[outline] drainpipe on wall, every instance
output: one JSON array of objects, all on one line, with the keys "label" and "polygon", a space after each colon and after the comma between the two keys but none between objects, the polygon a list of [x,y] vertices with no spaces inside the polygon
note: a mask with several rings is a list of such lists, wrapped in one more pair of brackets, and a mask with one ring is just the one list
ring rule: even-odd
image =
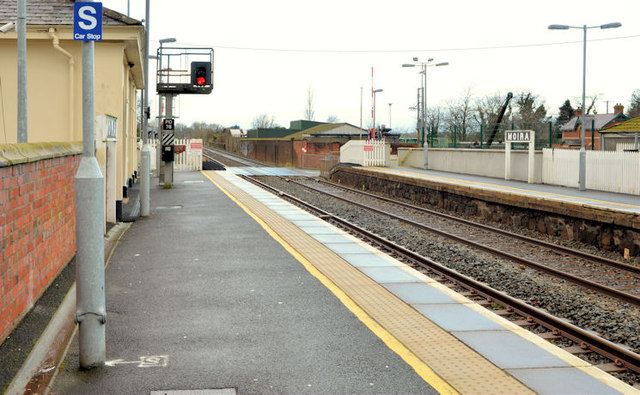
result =
[{"label": "drainpipe on wall", "polygon": [[69,141],[74,141],[74,110],[73,112],[74,104],[74,60],[73,56],[59,45],[59,39],[56,34],[56,30],[54,28],[50,28],[48,32],[53,41],[52,43],[54,48],[60,52],[68,58],[69,66]]}]

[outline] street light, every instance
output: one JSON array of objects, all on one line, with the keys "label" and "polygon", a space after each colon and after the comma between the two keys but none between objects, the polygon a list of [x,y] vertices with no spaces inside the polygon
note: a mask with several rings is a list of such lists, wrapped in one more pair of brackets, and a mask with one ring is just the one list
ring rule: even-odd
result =
[{"label": "street light", "polygon": [[391,103],[388,103],[389,107],[389,129],[391,129],[391,107],[393,103],[389,102]]},{"label": "street light", "polygon": [[383,92],[383,89],[376,89],[372,91],[373,93],[373,110],[372,119],[373,123],[372,130],[372,134],[371,138],[374,138],[375,136],[375,130],[376,126],[375,122],[376,104],[376,94],[380,92]]},{"label": "street light", "polygon": [[558,30],[579,29],[583,29],[583,76],[582,99],[581,130],[581,146],[579,156],[579,190],[584,191],[586,188],[586,160],[585,137],[585,121],[586,109],[585,105],[586,83],[586,43],[587,29],[597,28],[604,29],[617,28],[621,26],[620,22],[615,22],[602,25],[590,26],[585,25],[581,26],[574,26],[553,24],[548,26],[548,30]]},{"label": "street light", "polygon": [[425,62],[419,62],[418,58],[414,57],[413,59],[415,63],[407,63],[402,65],[402,67],[412,67],[421,66],[420,74],[422,74],[422,101],[421,106],[422,108],[420,112],[421,114],[421,119],[419,123],[421,128],[421,132],[420,145],[424,147],[425,145],[425,136],[427,100],[426,90],[427,84],[427,72],[426,74],[427,67],[436,67],[449,65],[449,62],[443,62],[432,64],[430,63],[435,59],[430,58]]},{"label": "street light", "polygon": [[402,67],[415,67],[420,65],[422,70],[420,72],[422,75],[422,104],[421,119],[419,122],[421,130],[421,137],[419,138],[420,144],[423,147],[424,161],[423,165],[424,169],[428,169],[428,144],[425,140],[426,115],[427,97],[427,67],[434,67],[445,66],[449,64],[448,62],[443,62],[432,64],[430,63],[435,59],[430,58],[425,62],[419,62],[417,57],[413,58],[414,63],[403,64]]}]

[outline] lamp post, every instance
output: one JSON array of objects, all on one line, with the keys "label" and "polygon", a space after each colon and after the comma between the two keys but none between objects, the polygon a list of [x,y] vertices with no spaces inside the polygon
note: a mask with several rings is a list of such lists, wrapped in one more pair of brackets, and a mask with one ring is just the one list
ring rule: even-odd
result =
[{"label": "lamp post", "polygon": [[403,64],[402,67],[413,67],[420,66],[421,68],[420,74],[422,74],[422,98],[421,103],[422,107],[421,111],[420,130],[421,135],[419,140],[420,142],[420,146],[424,147],[424,168],[427,169],[428,165],[428,144],[426,141],[425,131],[427,120],[426,116],[427,106],[427,67],[434,67],[445,66],[449,64],[448,62],[443,62],[432,64],[431,63],[435,59],[430,58],[425,62],[419,62],[417,56],[413,58],[414,63]]},{"label": "lamp post", "polygon": [[553,24],[548,26],[548,30],[558,30],[579,29],[583,29],[583,73],[582,96],[581,132],[581,146],[579,156],[579,190],[582,191],[586,189],[586,159],[585,136],[585,122],[586,108],[585,104],[586,84],[586,45],[587,29],[597,28],[604,29],[617,28],[621,26],[621,23],[616,22],[602,25],[590,26],[585,25],[581,26],[574,26]]},{"label": "lamp post", "polygon": [[375,136],[375,130],[376,126],[375,122],[376,104],[376,94],[380,92],[383,92],[383,89],[377,89],[373,90],[373,111],[372,120],[373,124],[372,129],[372,134],[371,138],[374,138]]},{"label": "lamp post", "polygon": [[389,102],[391,103],[388,103],[389,107],[389,129],[391,129],[391,107],[393,103]]}]

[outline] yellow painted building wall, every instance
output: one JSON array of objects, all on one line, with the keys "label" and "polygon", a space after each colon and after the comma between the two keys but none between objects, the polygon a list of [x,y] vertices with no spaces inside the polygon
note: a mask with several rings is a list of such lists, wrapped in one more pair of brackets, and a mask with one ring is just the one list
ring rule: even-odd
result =
[{"label": "yellow painted building wall", "polygon": [[[55,35],[59,37],[59,46],[73,56],[73,66],[69,62],[69,58],[53,47],[53,38],[46,28],[35,30],[29,25],[27,37],[27,130],[28,142],[47,142],[82,141],[82,42],[72,40],[71,29],[64,27],[56,28]],[[131,56],[131,46],[142,41],[144,33],[139,26],[115,28],[111,37],[124,39],[108,40],[109,30],[105,29],[103,41],[95,43],[95,108],[96,116],[104,114],[116,117],[118,125],[116,200],[123,200],[122,187],[137,168],[137,135],[136,102],[138,89],[143,88],[140,79],[140,58],[128,60],[127,53]],[[0,144],[12,144],[17,142],[17,55],[16,32],[0,36]],[[102,138],[96,128],[96,157],[103,170],[105,163],[105,146],[97,140]],[[137,67],[137,76],[132,70]]]}]

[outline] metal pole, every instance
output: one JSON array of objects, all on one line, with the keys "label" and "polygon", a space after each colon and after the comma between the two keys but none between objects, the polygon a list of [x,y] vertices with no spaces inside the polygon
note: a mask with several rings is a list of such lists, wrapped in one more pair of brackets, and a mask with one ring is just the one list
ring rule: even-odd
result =
[{"label": "metal pole", "polygon": [[363,87],[361,87],[360,106],[360,137],[358,138],[362,139],[362,121],[363,113],[362,115],[363,107]]},{"label": "metal pole", "polygon": [[76,321],[79,325],[79,359],[81,369],[87,369],[104,365],[106,353],[105,346],[105,325],[106,319],[104,263],[104,179],[95,156],[95,134],[94,41],[83,41],[82,47],[83,135],[83,156],[75,177],[77,258],[76,277],[77,306]]},{"label": "metal pole", "polygon": [[429,146],[425,132],[425,128],[427,123],[426,113],[427,115],[427,64],[423,62],[423,95],[422,100],[423,104],[422,109],[422,123],[423,145],[423,167],[425,170],[428,169],[428,148]]},{"label": "metal pole", "polygon": [[17,77],[18,83],[18,113],[17,136],[17,143],[28,143],[27,122],[27,57],[26,34],[26,0],[18,0],[17,5],[17,22],[16,26],[17,36],[17,65],[18,73]]},{"label": "metal pole", "polygon": [[372,115],[373,123],[372,134],[372,138],[376,137],[375,136],[376,125],[375,121],[376,103],[376,93],[374,90],[373,95],[373,102]]},{"label": "metal pole", "polygon": [[586,47],[587,25],[583,25],[583,78],[582,101],[581,128],[581,146],[579,154],[579,190],[582,191],[586,189],[585,181],[586,175],[586,159],[585,136],[585,126],[586,108],[585,104],[586,86]]},{"label": "metal pole", "polygon": [[[173,183],[173,167],[174,161],[165,161],[164,164],[164,188],[171,188]],[[166,102],[166,119],[170,119],[173,118],[173,94],[165,94]],[[165,149],[162,145],[162,139],[159,142],[160,149]],[[166,133],[174,133],[174,131],[169,131]]]},{"label": "metal pole", "polygon": [[148,119],[147,114],[149,91],[149,80],[148,76],[149,58],[150,10],[149,0],[145,0],[146,5],[145,22],[146,27],[145,38],[145,48],[143,74],[143,78],[144,88],[142,92],[142,117],[141,130],[143,145],[141,152],[141,180],[140,199],[141,209],[140,214],[144,217],[149,216],[150,212],[150,159],[151,151],[148,142]]},{"label": "metal pole", "polygon": [[[162,120],[163,116],[162,111],[162,104],[164,95],[158,94],[158,119],[157,123],[156,146],[156,174],[158,177],[158,183],[161,184],[163,179],[164,169],[162,165],[161,154],[162,128]],[[162,70],[162,63],[161,59],[162,47],[162,43],[160,43],[160,51],[158,51],[158,70]],[[159,77],[161,82],[161,77]]]}]

